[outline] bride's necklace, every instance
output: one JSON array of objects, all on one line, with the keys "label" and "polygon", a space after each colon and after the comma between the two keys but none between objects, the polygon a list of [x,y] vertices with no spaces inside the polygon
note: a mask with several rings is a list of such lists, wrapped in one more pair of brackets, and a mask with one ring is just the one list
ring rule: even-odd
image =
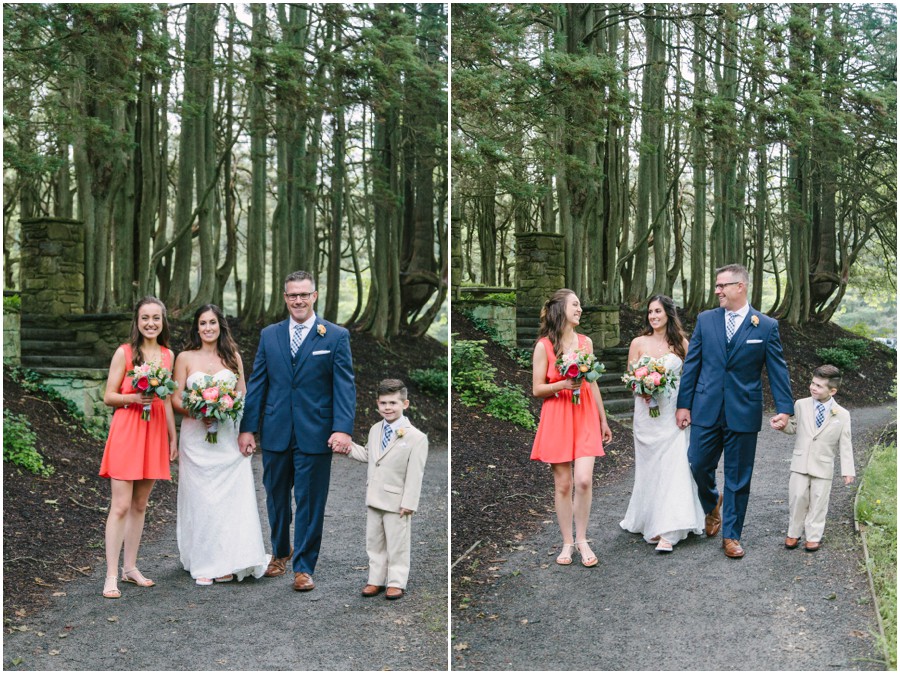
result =
[{"label": "bride's necklace", "polygon": [[212,373],[213,369],[219,366],[222,363],[216,351],[211,353],[201,350],[200,353],[201,358],[204,363],[204,370],[208,373]]},{"label": "bride's necklace", "polygon": [[666,355],[670,351],[670,347],[667,341],[661,341],[656,339],[652,339],[650,343],[652,348],[648,349],[654,357],[660,357]]}]

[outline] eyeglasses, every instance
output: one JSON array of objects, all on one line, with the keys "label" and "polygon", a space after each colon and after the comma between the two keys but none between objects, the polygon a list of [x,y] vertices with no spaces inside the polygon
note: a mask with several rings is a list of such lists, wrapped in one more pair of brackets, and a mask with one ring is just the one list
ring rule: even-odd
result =
[{"label": "eyeglasses", "polygon": [[310,299],[315,292],[314,290],[312,293],[308,292],[304,293],[295,293],[291,294],[285,293],[284,294],[285,299],[292,302],[298,300],[306,301]]},{"label": "eyeglasses", "polygon": [[722,284],[715,284],[714,288],[718,291],[723,289],[728,286],[738,284],[743,282],[739,281],[736,281],[738,282],[730,282]]}]

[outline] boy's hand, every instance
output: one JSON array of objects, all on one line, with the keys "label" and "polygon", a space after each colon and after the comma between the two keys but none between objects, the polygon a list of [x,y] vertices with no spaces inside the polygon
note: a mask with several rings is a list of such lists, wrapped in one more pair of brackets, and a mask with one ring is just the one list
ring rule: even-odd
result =
[{"label": "boy's hand", "polygon": [[789,415],[785,413],[781,413],[771,417],[770,422],[771,427],[776,430],[782,430],[786,427],[788,423]]},{"label": "boy's hand", "polygon": [[855,480],[854,476],[843,476],[844,484],[847,485],[853,484]]},{"label": "boy's hand", "polygon": [[400,515],[403,516],[411,516],[414,512],[413,510],[409,510],[409,509],[401,507],[400,511]]}]

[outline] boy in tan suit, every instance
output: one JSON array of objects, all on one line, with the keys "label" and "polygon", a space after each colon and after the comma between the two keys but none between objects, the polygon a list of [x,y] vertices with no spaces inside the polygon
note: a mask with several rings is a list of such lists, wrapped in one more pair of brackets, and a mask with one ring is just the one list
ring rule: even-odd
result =
[{"label": "boy in tan suit", "polygon": [[356,460],[368,463],[366,503],[367,507],[366,547],[369,560],[368,582],[362,591],[364,597],[375,596],[387,588],[385,595],[389,600],[400,599],[405,592],[410,566],[411,515],[417,510],[428,449],[427,435],[412,426],[403,413],[409,406],[406,387],[401,380],[387,379],[380,382],[377,393],[377,406],[383,421],[376,423],[370,430],[366,446],[352,443],[347,453]]},{"label": "boy in tan suit", "polygon": [[790,518],[785,547],[795,549],[804,530],[806,538],[805,549],[809,552],[816,552],[821,545],[833,477],[835,456],[839,453],[844,484],[850,485],[855,479],[854,460],[851,441],[851,422],[849,412],[838,404],[833,397],[841,383],[840,371],[832,365],[823,365],[814,370],[810,388],[811,397],[797,401],[795,405],[795,414],[784,428],[772,427],[789,434],[796,434],[789,485],[789,504]]}]

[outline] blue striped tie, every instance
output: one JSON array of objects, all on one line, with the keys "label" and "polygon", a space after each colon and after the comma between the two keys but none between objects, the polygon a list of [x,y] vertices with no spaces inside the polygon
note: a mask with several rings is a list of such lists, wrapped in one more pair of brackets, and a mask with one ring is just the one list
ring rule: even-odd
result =
[{"label": "blue striped tie", "polygon": [[817,411],[815,419],[816,427],[817,429],[821,427],[824,421],[825,415],[825,407],[823,403],[816,401],[816,407]]},{"label": "blue striped tie", "polygon": [[392,435],[392,429],[389,424],[385,424],[384,428],[383,437],[381,445],[381,454],[383,454],[387,447],[390,442]]}]

